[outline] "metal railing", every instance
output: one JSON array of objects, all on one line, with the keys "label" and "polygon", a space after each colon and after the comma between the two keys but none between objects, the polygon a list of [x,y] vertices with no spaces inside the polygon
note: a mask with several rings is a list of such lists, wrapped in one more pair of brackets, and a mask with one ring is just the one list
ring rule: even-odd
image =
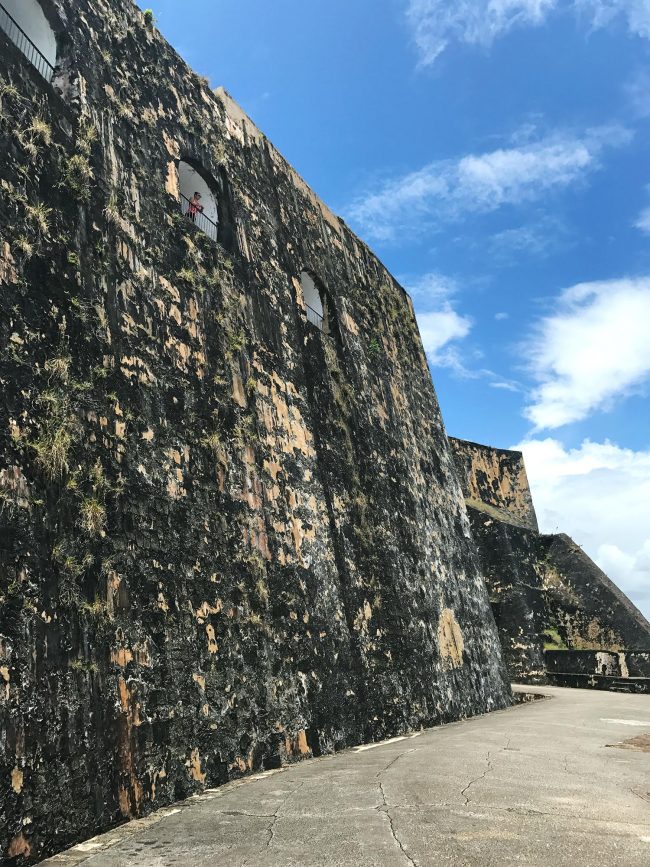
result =
[{"label": "metal railing", "polygon": [[306,310],[307,320],[313,325],[323,332],[324,329],[324,317],[312,308],[309,305],[305,304]]},{"label": "metal railing", "polygon": [[48,83],[52,80],[54,73],[54,66],[49,62],[38,48],[27,35],[0,2],[0,28],[42,76]]},{"label": "metal railing", "polygon": [[180,196],[182,213],[210,238],[215,241],[218,241],[218,225],[201,211],[193,213],[190,207],[190,200],[182,194]]}]

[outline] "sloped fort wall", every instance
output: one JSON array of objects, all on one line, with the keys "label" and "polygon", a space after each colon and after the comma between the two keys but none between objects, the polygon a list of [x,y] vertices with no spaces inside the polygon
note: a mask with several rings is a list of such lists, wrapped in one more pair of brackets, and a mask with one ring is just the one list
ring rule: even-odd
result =
[{"label": "sloped fort wall", "polygon": [[464,494],[473,537],[476,543],[509,674],[513,680],[521,682],[544,682],[546,678],[543,654],[545,620],[545,603],[542,572],[542,556],[536,516],[522,454],[514,451],[498,449],[451,437],[450,442]]},{"label": "sloped fort wall", "polygon": [[[472,547],[466,513],[409,298],[373,255],[316,197],[224,92],[214,93],[175,54],[131,3],[105,0],[63,0],[43,5],[58,34],[59,64],[51,87],[0,34],[0,373],[4,399],[0,411],[0,836],[6,858],[35,859],[115,823],[250,771],[506,705],[510,701],[494,622]],[[179,203],[179,160],[199,170],[219,204],[218,241],[188,220]],[[323,300],[323,322],[310,323],[301,295],[300,272],[310,272]]]},{"label": "sloped fort wall", "polygon": [[[513,679],[528,682],[544,681],[550,672],[556,680],[561,662],[569,657],[565,653],[553,655],[551,667],[545,665],[544,650],[603,651],[650,651],[650,625],[643,615],[622,592],[596,565],[574,541],[564,534],[543,535],[539,533],[522,454],[456,439],[451,439],[471,523],[510,675]],[[592,657],[577,655],[584,662]]]}]

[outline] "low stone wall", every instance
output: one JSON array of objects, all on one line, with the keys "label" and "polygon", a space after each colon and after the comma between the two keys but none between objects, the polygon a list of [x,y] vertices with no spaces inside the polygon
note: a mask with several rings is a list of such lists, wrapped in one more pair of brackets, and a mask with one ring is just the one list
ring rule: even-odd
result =
[{"label": "low stone wall", "polygon": [[550,682],[560,686],[570,686],[646,693],[650,691],[650,652],[633,651],[623,652],[588,650],[547,650],[544,652],[547,675]]}]

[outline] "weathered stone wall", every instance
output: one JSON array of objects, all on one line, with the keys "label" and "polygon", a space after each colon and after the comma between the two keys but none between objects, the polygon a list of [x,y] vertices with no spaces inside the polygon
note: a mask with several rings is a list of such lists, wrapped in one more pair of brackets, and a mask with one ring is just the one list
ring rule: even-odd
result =
[{"label": "weathered stone wall", "polygon": [[537,683],[545,678],[543,648],[554,649],[613,651],[650,649],[650,625],[636,607],[567,535],[539,535],[522,454],[452,439],[451,443],[465,496],[472,527],[510,675],[514,680]]},{"label": "weathered stone wall", "polygon": [[556,632],[565,647],[577,650],[650,650],[650,624],[636,607],[571,538],[563,534],[540,537],[540,559],[543,569],[543,584],[545,592],[546,628]]},{"label": "weathered stone wall", "polygon": [[539,535],[527,528],[497,520],[480,510],[468,505],[472,534],[477,546],[510,678],[517,682],[541,683],[546,679],[543,654],[545,621],[545,600],[542,569],[540,564]]},{"label": "weathered stone wall", "polygon": [[577,650],[545,650],[544,655],[548,679],[556,685],[608,689],[644,693],[650,692],[650,652],[629,651],[625,652]]},{"label": "weathered stone wall", "polygon": [[456,438],[450,438],[450,444],[453,451],[462,488],[468,505],[491,514],[495,518],[537,531],[538,526],[522,453],[515,451],[499,449]]},{"label": "weathered stone wall", "polygon": [[[134,5],[113,0],[42,2],[59,32],[60,66],[52,89],[0,34],[0,379],[4,398],[0,411],[0,839],[4,856],[21,860],[43,856],[120,821],[250,771],[506,705],[510,698],[493,619],[473,549],[466,513],[409,298],[367,248],[318,199],[225,93],[213,93],[148,25]],[[221,195],[220,242],[214,243],[186,219],[178,201],[178,158],[200,165]],[[314,273],[324,291],[331,335],[325,336],[306,321],[299,278],[302,269]]]}]

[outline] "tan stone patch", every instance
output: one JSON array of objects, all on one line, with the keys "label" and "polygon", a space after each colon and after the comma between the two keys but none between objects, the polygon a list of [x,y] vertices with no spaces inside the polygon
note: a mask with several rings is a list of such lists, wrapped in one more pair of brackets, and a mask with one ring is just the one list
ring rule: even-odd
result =
[{"label": "tan stone patch", "polygon": [[20,794],[23,786],[24,776],[22,769],[14,767],[11,773],[11,782],[12,788],[16,794]]},{"label": "tan stone patch", "polygon": [[196,611],[196,616],[199,623],[203,623],[212,614],[219,614],[223,608],[221,600],[217,600],[215,605],[211,605],[205,600],[200,607]]},{"label": "tan stone patch", "polygon": [[165,146],[170,156],[174,157],[176,159],[180,159],[180,146],[178,142],[174,139],[163,129],[163,138]]},{"label": "tan stone patch", "polygon": [[246,762],[241,756],[237,756],[233,762],[228,766],[230,771],[236,769],[245,774],[247,770],[252,770],[252,757],[249,757]]},{"label": "tan stone patch", "polygon": [[216,654],[218,650],[218,646],[216,640],[214,627],[210,624],[206,624],[206,632],[208,640],[208,651],[212,654]]},{"label": "tan stone patch", "polygon": [[178,303],[180,303],[180,293],[178,289],[170,283],[167,279],[162,276],[159,276],[158,279],[160,287],[165,291]]},{"label": "tan stone patch", "polygon": [[191,753],[189,763],[190,773],[194,780],[202,784],[205,784],[206,773],[202,771],[200,754],[198,749],[196,747]]},{"label": "tan stone patch", "polygon": [[463,665],[463,658],[464,642],[463,635],[454,613],[450,608],[444,608],[440,615],[438,627],[438,642],[441,656],[444,662],[453,669]]},{"label": "tan stone patch", "polygon": [[9,243],[3,241],[2,250],[2,255],[0,255],[0,283],[12,284],[17,282],[18,276]]},{"label": "tan stone patch", "polygon": [[344,327],[349,331],[355,335],[359,335],[359,332],[357,324],[347,312],[343,312],[341,317],[341,321]]},{"label": "tan stone patch", "polygon": [[385,427],[385,423],[389,418],[389,416],[385,406],[382,404],[376,404],[375,409],[376,413],[380,420],[381,427]]},{"label": "tan stone patch", "polygon": [[20,856],[28,857],[31,853],[31,848],[27,840],[21,831],[21,833],[12,838],[7,852],[8,858],[14,858]]},{"label": "tan stone patch", "polygon": [[130,817],[130,802],[128,789],[122,786],[121,786],[118,793],[118,801],[120,809],[122,816],[126,817]]},{"label": "tan stone patch", "polygon": [[107,582],[106,608],[109,619],[114,619],[116,610],[119,604],[119,590],[122,580],[118,573],[112,571],[108,573]]},{"label": "tan stone patch", "polygon": [[127,648],[119,648],[111,652],[111,661],[120,667],[125,668],[133,659],[133,654],[131,650]]},{"label": "tan stone patch", "polygon": [[247,406],[247,401],[241,376],[237,372],[233,372],[232,379],[232,398],[239,406],[243,408]]}]

